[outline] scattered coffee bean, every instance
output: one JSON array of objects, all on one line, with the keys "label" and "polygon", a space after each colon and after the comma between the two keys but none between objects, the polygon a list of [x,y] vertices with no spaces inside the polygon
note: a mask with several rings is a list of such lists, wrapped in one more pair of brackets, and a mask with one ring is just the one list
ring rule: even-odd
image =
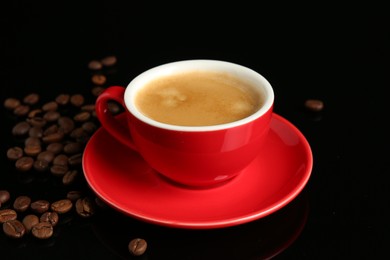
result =
[{"label": "scattered coffee bean", "polygon": [[102,69],[103,66],[101,62],[97,60],[93,60],[88,63],[88,68],[92,70],[98,70]]},{"label": "scattered coffee bean", "polygon": [[68,164],[72,166],[81,165],[82,163],[82,153],[78,153],[76,154],[75,154],[69,157],[68,162]]},{"label": "scattered coffee bean", "polygon": [[147,248],[147,244],[146,240],[145,240],[141,238],[135,238],[131,240],[128,245],[128,249],[131,254],[135,256],[139,256],[145,253],[145,252]]},{"label": "scattered coffee bean", "polygon": [[23,98],[23,102],[26,104],[30,105],[34,105],[38,102],[40,98],[38,94],[36,93],[32,93],[30,94],[29,94]]},{"label": "scattered coffee bean", "polygon": [[34,159],[32,157],[26,156],[24,156],[16,160],[15,165],[16,169],[19,171],[26,171],[30,170],[33,166],[34,162]]},{"label": "scattered coffee bean", "polygon": [[112,55],[111,56],[107,56],[101,60],[102,65],[108,67],[114,66],[117,62],[117,57]]},{"label": "scattered coffee bean", "polygon": [[71,170],[66,172],[62,179],[63,184],[67,186],[68,185],[72,184],[75,180],[77,178],[78,172],[77,170]]},{"label": "scattered coffee bean", "polygon": [[7,98],[4,102],[4,107],[9,110],[13,110],[20,105],[21,105],[21,103],[19,99],[13,98]]},{"label": "scattered coffee bean", "polygon": [[46,103],[42,106],[42,110],[46,112],[51,111],[56,111],[58,107],[58,104],[60,104],[54,101],[51,101]]},{"label": "scattered coffee bean", "polygon": [[57,201],[56,201],[52,203],[50,207],[52,211],[53,211],[59,214],[63,214],[69,212],[73,206],[73,204],[71,200],[67,199],[62,199]]},{"label": "scattered coffee bean", "polygon": [[63,116],[58,119],[59,130],[60,129],[64,134],[68,134],[72,132],[75,127],[75,123],[70,117],[66,116]]},{"label": "scattered coffee bean", "polygon": [[39,172],[43,172],[48,170],[49,168],[49,162],[41,159],[38,159],[34,161],[33,166],[34,169]]},{"label": "scattered coffee bean", "polygon": [[49,210],[50,204],[50,202],[46,200],[37,200],[33,202],[32,202],[30,206],[33,212],[41,214]]},{"label": "scattered coffee bean", "polygon": [[55,154],[53,151],[47,150],[45,151],[44,151],[38,154],[37,159],[38,160],[42,160],[47,162],[50,163],[54,160]]},{"label": "scattered coffee bean", "polygon": [[50,238],[53,234],[53,227],[50,222],[39,222],[39,223],[33,226],[31,230],[32,235],[37,238],[40,239],[46,239]]},{"label": "scattered coffee bean", "polygon": [[41,127],[45,126],[47,122],[44,118],[40,117],[36,116],[38,117],[28,118],[26,121],[32,126],[37,126]]},{"label": "scattered coffee bean", "polygon": [[29,131],[31,127],[31,126],[28,122],[24,121],[17,123],[12,129],[12,134],[15,136],[21,136],[26,135]]},{"label": "scattered coffee bean", "polygon": [[11,209],[4,209],[0,210],[0,223],[4,223],[10,220],[14,220],[17,219],[17,212],[15,210]]},{"label": "scattered coffee bean", "polygon": [[41,138],[43,136],[43,132],[42,127],[38,126],[35,126],[31,127],[28,133],[28,136],[32,137]]},{"label": "scattered coffee bean", "polygon": [[58,104],[63,106],[67,104],[68,104],[68,103],[70,99],[70,95],[68,94],[62,94],[58,95],[55,99],[55,100]]},{"label": "scattered coffee bean", "polygon": [[37,117],[41,115],[42,111],[41,109],[34,109],[30,111],[27,116],[29,117],[27,118],[30,118]]},{"label": "scattered coffee bean", "polygon": [[90,121],[89,121],[82,123],[82,129],[86,132],[90,134],[94,133],[96,131],[97,127],[97,126],[94,122]]},{"label": "scattered coffee bean", "polygon": [[80,198],[82,197],[83,193],[80,191],[69,191],[67,194],[67,199],[69,199],[74,202],[75,202]]},{"label": "scattered coffee bean", "polygon": [[96,74],[92,76],[91,80],[93,84],[97,85],[101,85],[105,84],[107,79],[106,76],[105,76],[101,74]]},{"label": "scattered coffee bean", "polygon": [[75,94],[70,97],[70,103],[75,106],[78,107],[82,106],[84,103],[85,99],[83,95],[79,94]]},{"label": "scattered coffee bean", "polygon": [[57,133],[50,134],[46,136],[43,136],[42,139],[43,142],[46,143],[60,142],[62,141],[64,137],[64,133],[62,132],[55,132]]},{"label": "scattered coffee bean", "polygon": [[11,220],[10,220],[4,223],[3,224],[3,230],[5,234],[9,237],[14,238],[19,238],[23,237],[26,231],[26,230],[23,224],[19,220],[15,219]]},{"label": "scattered coffee bean", "polygon": [[57,111],[48,111],[43,115],[43,119],[47,121],[48,122],[53,122],[57,121],[60,117],[61,116],[59,112]]},{"label": "scattered coffee bean", "polygon": [[6,190],[0,190],[0,203],[5,204],[10,198],[10,193]]},{"label": "scattered coffee bean", "polygon": [[31,202],[31,198],[27,196],[23,195],[20,195],[14,200],[13,207],[15,211],[20,212],[25,212],[30,206]]},{"label": "scattered coffee bean", "polygon": [[53,227],[56,226],[59,220],[59,216],[58,213],[54,212],[46,211],[48,212],[43,213],[40,218],[40,222],[49,222]]},{"label": "scattered coffee bean", "polygon": [[14,161],[21,158],[24,155],[23,150],[21,147],[15,146],[16,147],[9,148],[7,151],[7,158]]},{"label": "scattered coffee bean", "polygon": [[307,99],[304,104],[307,109],[311,111],[318,112],[323,110],[324,106],[324,104],[322,100],[314,99]]},{"label": "scattered coffee bean", "polygon": [[61,176],[63,176],[68,172],[69,168],[67,165],[53,165],[50,168],[50,172],[55,176],[63,177]]},{"label": "scattered coffee bean", "polygon": [[39,217],[33,214],[28,214],[23,218],[22,222],[26,230],[26,233],[30,233],[31,230],[33,226],[39,223]]},{"label": "scattered coffee bean", "polygon": [[100,95],[105,89],[106,88],[99,86],[95,86],[97,87],[93,87],[91,93],[92,91],[92,94],[96,97]]},{"label": "scattered coffee bean", "polygon": [[58,142],[53,142],[55,143],[50,143],[46,148],[46,150],[51,152],[55,155],[57,155],[63,151],[64,144],[63,146],[63,144]]},{"label": "scattered coffee bean", "polygon": [[87,218],[93,216],[95,213],[95,206],[92,200],[88,197],[83,197],[85,198],[81,198],[76,201],[76,213],[82,217]]},{"label": "scattered coffee bean", "polygon": [[26,116],[30,111],[30,106],[28,105],[20,105],[13,110],[13,111],[16,116]]}]

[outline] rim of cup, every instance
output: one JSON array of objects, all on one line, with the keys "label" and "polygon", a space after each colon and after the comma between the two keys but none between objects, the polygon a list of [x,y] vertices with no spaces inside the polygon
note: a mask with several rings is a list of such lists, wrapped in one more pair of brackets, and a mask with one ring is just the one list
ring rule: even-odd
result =
[{"label": "rim of cup", "polygon": [[[262,116],[272,107],[274,100],[274,92],[272,86],[266,78],[254,70],[239,64],[221,60],[199,59],[194,59],[192,60],[184,60],[171,62],[156,66],[143,72],[130,81],[125,91],[124,100],[127,110],[134,116],[147,124],[160,128],[170,130],[194,132],[211,131],[222,130],[246,124]],[[158,77],[178,72],[195,71],[206,71],[225,72],[244,80],[252,85],[262,85],[262,90],[265,96],[264,104],[254,113],[249,116],[239,120],[223,124],[202,126],[183,126],[164,123],[151,119],[140,112],[135,105],[135,98],[138,91],[148,82]]]}]

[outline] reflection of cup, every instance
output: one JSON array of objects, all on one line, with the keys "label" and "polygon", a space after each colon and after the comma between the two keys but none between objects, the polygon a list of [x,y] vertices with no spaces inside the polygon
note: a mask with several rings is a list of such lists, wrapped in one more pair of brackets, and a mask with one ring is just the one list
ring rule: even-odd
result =
[{"label": "reflection of cup", "polygon": [[[151,167],[169,179],[184,185],[201,187],[221,183],[234,177],[256,157],[267,135],[271,119],[274,99],[274,92],[269,82],[257,72],[243,66],[229,62],[213,60],[186,60],[161,65],[146,71],[132,80],[126,88],[115,86],[108,87],[97,99],[96,104],[97,115],[103,127],[113,136],[139,153]],[[125,107],[129,129],[123,129],[115,118],[108,111],[108,102],[113,100],[118,102]]]},{"label": "reflection of cup", "polygon": [[[309,215],[309,202],[306,192],[302,192],[290,203],[278,211],[264,218],[240,225],[219,229],[197,230],[168,228],[137,221],[115,211],[107,211],[96,220],[91,227],[99,241],[114,254],[125,259],[128,254],[124,248],[125,242],[135,237],[143,237],[148,243],[148,249],[144,255],[145,259],[149,257],[161,259],[257,259],[271,259],[279,255],[293,245],[304,229]],[[105,224],[109,218],[111,225]],[[121,230],[118,235],[117,230]]]}]

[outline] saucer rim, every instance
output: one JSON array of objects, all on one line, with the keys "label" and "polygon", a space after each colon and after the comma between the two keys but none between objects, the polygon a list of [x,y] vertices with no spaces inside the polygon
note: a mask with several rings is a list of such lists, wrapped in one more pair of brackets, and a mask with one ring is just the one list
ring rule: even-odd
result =
[{"label": "saucer rim", "polygon": [[[82,160],[82,166],[84,175],[89,186],[94,192],[99,197],[113,208],[129,216],[142,221],[157,225],[177,228],[194,229],[210,229],[227,227],[239,225],[259,219],[269,215],[283,208],[298,196],[307,184],[311,176],[313,165],[313,154],[309,143],[306,138],[298,128],[288,120],[274,112],[272,114],[272,119],[280,121],[282,123],[299,138],[299,142],[302,146],[302,152],[306,153],[305,160],[306,170],[301,175],[301,180],[285,195],[282,198],[262,209],[257,210],[251,214],[245,214],[231,218],[222,218],[219,220],[197,221],[181,221],[163,218],[156,216],[152,217],[146,214],[140,213],[136,211],[130,211],[121,206],[110,198],[105,197],[92,183],[95,183],[89,178],[91,173],[87,173],[85,166],[85,162],[87,155],[87,150],[90,145],[90,142],[94,141],[99,132],[108,132],[101,126],[91,137],[87,145],[86,145]],[[119,142],[118,145],[122,145]]]}]

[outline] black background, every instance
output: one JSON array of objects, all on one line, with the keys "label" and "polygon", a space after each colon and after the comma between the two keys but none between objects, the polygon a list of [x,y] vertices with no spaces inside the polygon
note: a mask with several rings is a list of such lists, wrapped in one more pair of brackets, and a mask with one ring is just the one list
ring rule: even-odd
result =
[{"label": "black background", "polygon": [[[389,173],[388,96],[390,63],[390,19],[383,6],[360,4],[345,6],[325,4],[303,5],[278,3],[271,7],[258,2],[250,4],[244,2],[215,4],[196,2],[169,3],[96,1],[90,3],[59,1],[45,3],[12,1],[1,6],[0,65],[1,103],[8,97],[22,98],[32,92],[38,93],[47,101],[64,92],[91,95],[90,71],[87,67],[88,61],[116,54],[118,61],[114,73],[106,84],[126,86],[131,79],[146,69],[171,61],[198,58],[221,59],[245,65],[264,75],[275,88],[275,111],[298,127],[310,143],[314,159],[312,175],[304,190],[294,201],[278,212],[267,217],[244,225],[215,230],[185,230],[155,226],[132,219],[112,210],[102,212],[90,219],[83,219],[73,216],[56,229],[54,237],[47,241],[38,241],[31,238],[12,240],[0,232],[0,259],[23,259],[33,255],[38,259],[134,259],[263,259],[269,257],[276,259],[379,259],[388,255],[390,190]],[[37,197],[43,194],[48,198],[57,198],[63,191],[40,181],[25,182],[6,156],[7,149],[16,143],[10,132],[16,120],[4,107],[1,111],[1,158],[0,189],[9,190],[14,197],[21,194]],[[136,236],[144,237],[149,243],[148,251],[141,257],[132,257],[127,250],[127,243]],[[325,109],[317,114],[308,113],[302,105],[307,98],[317,98],[324,101]]]}]

